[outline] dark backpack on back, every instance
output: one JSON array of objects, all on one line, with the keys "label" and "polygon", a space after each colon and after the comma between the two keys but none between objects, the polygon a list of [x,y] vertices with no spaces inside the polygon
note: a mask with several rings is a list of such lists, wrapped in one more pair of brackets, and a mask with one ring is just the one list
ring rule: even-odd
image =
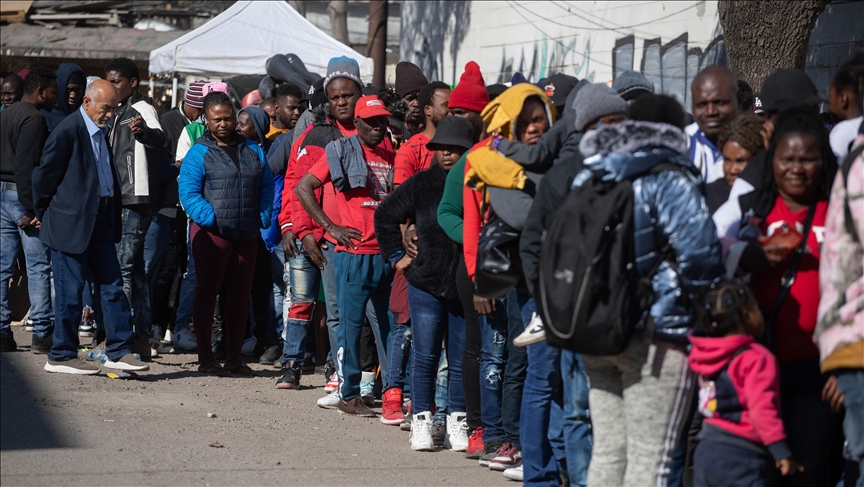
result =
[{"label": "dark backpack on back", "polygon": [[[670,257],[671,247],[667,244],[661,252],[662,256],[647,277],[640,277],[635,262],[633,212],[635,204],[631,181],[641,175],[619,182],[605,182],[595,177],[570,192],[552,216],[543,237],[540,257],[538,307],[545,326],[547,342],[553,346],[591,355],[616,355],[625,349],[636,325],[654,301],[650,280],[660,263]],[[687,172],[684,167],[664,162],[653,167],[648,173],[657,173],[667,170]]]}]

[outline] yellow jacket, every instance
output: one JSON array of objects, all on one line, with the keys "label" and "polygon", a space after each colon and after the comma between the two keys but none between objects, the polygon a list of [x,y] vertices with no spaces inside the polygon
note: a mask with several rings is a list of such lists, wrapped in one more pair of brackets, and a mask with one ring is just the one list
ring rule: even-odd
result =
[{"label": "yellow jacket", "polygon": [[[472,150],[467,157],[470,167],[465,176],[465,185],[482,192],[486,185],[508,189],[522,189],[527,178],[521,165],[501,155],[491,147],[493,137],[489,139],[491,144]],[[498,135],[512,141],[515,137],[516,126],[525,101],[529,96],[538,96],[545,103],[550,126],[555,122],[555,108],[543,90],[530,83],[522,83],[509,88],[486,106],[481,115],[487,127],[487,133]]]}]

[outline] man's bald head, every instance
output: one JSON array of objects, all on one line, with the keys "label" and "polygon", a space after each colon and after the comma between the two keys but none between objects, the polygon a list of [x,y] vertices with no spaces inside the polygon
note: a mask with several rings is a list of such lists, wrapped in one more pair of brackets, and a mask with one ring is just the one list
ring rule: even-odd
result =
[{"label": "man's bald head", "polygon": [[692,101],[692,112],[700,129],[708,139],[715,143],[722,128],[737,116],[737,79],[725,66],[714,65],[708,67],[697,74],[691,83]]},{"label": "man's bald head", "polygon": [[106,80],[95,80],[86,88],[82,105],[86,114],[95,124],[101,128],[106,128],[116,109],[120,101],[120,95],[112,83]]}]

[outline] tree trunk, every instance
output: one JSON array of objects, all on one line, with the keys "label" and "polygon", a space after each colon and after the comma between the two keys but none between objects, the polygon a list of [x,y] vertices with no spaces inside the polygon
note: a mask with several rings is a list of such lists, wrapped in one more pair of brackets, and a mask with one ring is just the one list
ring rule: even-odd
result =
[{"label": "tree trunk", "polygon": [[386,54],[387,32],[388,6],[387,0],[371,0],[369,3],[369,9],[370,13],[369,18],[368,45],[368,56],[372,58],[374,63],[374,68],[372,84],[375,86],[384,86],[385,80]]},{"label": "tree trunk", "polygon": [[806,55],[812,30],[818,17],[831,0],[763,0],[757,1],[743,0],[719,0],[718,8],[727,54],[728,67],[738,78],[744,80],[758,92],[765,78],[774,71],[784,68],[795,68],[804,69],[806,62]]},{"label": "tree trunk", "polygon": [[328,4],[327,9],[330,17],[331,25],[331,35],[337,40],[347,45],[349,44],[349,40],[347,23],[348,11],[348,4],[347,0],[331,0]]},{"label": "tree trunk", "polygon": [[305,0],[288,0],[289,5],[293,7],[300,14],[305,17],[306,15],[306,4]]}]

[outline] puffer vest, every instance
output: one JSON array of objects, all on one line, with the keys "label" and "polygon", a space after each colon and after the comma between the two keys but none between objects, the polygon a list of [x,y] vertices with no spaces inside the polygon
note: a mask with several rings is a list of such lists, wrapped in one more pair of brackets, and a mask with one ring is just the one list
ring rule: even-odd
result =
[{"label": "puffer vest", "polygon": [[215,233],[229,241],[242,241],[255,239],[258,235],[261,227],[261,220],[259,204],[259,188],[265,162],[260,160],[252,142],[244,139],[238,145],[238,154],[239,168],[224,149],[218,145],[211,137],[203,136],[197,142],[208,146],[204,159],[205,175],[204,196],[213,207],[215,215]]}]

